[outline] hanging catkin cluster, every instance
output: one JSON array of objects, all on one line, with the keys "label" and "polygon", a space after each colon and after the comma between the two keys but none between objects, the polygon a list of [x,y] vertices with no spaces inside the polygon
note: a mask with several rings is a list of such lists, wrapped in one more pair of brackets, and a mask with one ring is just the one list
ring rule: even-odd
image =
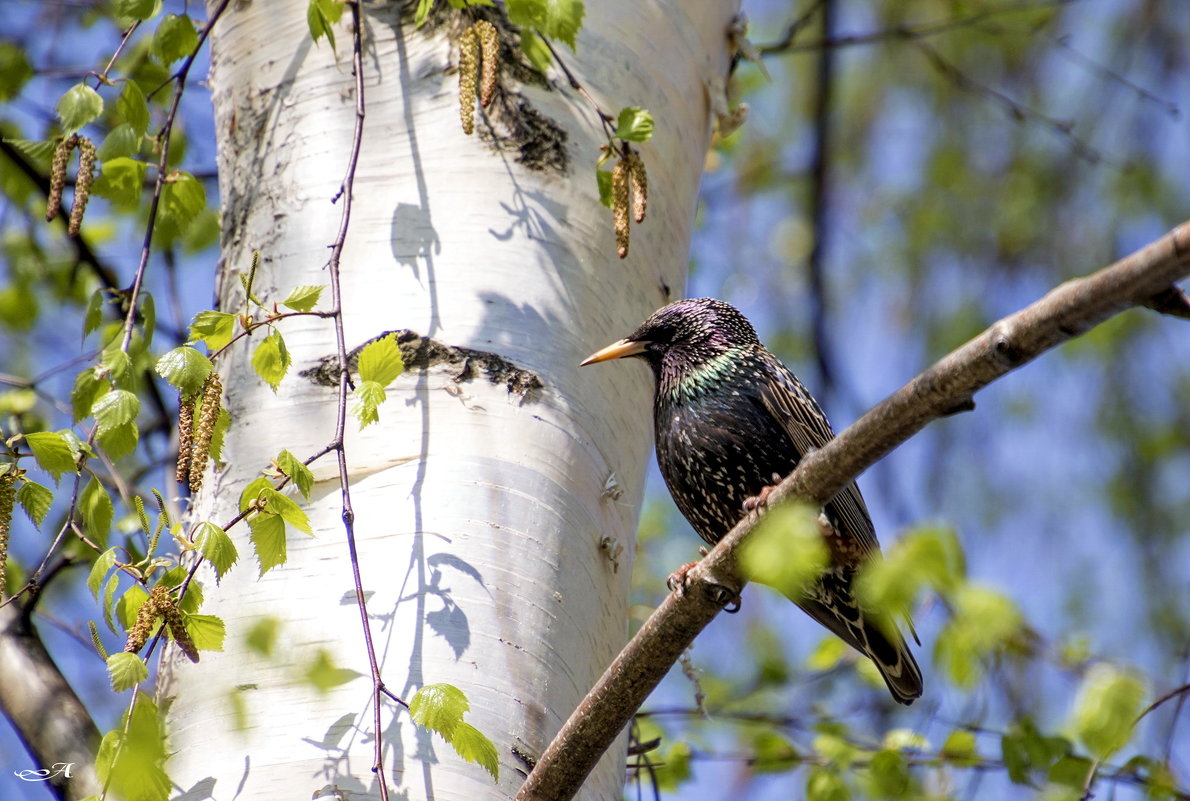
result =
[{"label": "hanging catkin cluster", "polygon": [[86,207],[89,200],[90,188],[93,181],[96,150],[90,138],[73,134],[61,140],[55,150],[52,162],[46,216],[47,222],[54,220],[59,212],[67,177],[67,167],[71,153],[77,146],[80,154],[80,162],[76,179],[74,196],[71,207],[69,226],[69,234],[74,237],[78,234]]},{"label": "hanging catkin cluster", "polygon": [[182,615],[168,588],[163,584],[159,584],[150,591],[149,596],[139,608],[136,621],[129,631],[124,651],[136,654],[146,643],[151,635],[158,618],[163,621],[177,645],[192,662],[199,662],[199,654],[189,634],[185,628]]},{"label": "hanging catkin cluster", "polygon": [[499,63],[499,46],[496,28],[487,20],[479,20],[464,31],[459,40],[459,82],[460,122],[465,133],[471,135],[474,130],[474,113],[477,94],[481,107],[488,108],[494,96]]},{"label": "hanging catkin cluster", "polygon": [[[190,491],[196,492],[201,489],[205,467],[210,454],[211,443],[221,407],[222,383],[218,372],[211,372],[200,391],[189,397],[179,396],[179,435],[178,458],[175,477],[179,484],[189,482]],[[200,412],[196,425],[194,417],[197,405]]]},{"label": "hanging catkin cluster", "polygon": [[9,470],[0,475],[0,599],[4,598],[6,581],[6,566],[10,531],[15,499],[15,466],[10,466]]},{"label": "hanging catkin cluster", "polygon": [[648,181],[643,161],[636,152],[631,151],[618,161],[612,171],[611,191],[614,229],[617,253],[620,259],[627,258],[630,236],[630,210],[632,220],[639,224],[644,220],[647,209]]}]

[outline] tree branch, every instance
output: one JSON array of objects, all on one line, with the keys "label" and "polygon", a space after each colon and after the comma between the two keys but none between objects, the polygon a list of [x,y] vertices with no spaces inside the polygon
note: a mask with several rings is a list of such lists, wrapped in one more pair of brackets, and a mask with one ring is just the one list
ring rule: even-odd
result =
[{"label": "tree branch", "polygon": [[[1001,320],[923,372],[819,450],[805,457],[794,471],[770,495],[769,506],[794,498],[818,504],[826,502],[850,481],[937,418],[974,408],[973,394],[991,382],[1125,309],[1144,304],[1190,273],[1190,222],[1185,222],[1154,243],[1087,277],[1062,284],[1032,305]],[[736,591],[744,585],[736,564],[736,548],[758,522],[758,513],[747,515],[689,574],[685,593],[668,595],[593,687],[546,750],[516,796],[517,801],[567,801],[577,792],[590,770],[684,650],[719,611],[723,587]]]},{"label": "tree branch", "polygon": [[0,708],[24,742],[35,763],[28,768],[45,770],[46,780],[59,798],[72,801],[96,794],[101,788],[94,767],[94,755],[99,742],[99,731],[79,698],[53,661],[20,604],[11,604],[0,609],[0,673],[4,678],[0,683]]}]

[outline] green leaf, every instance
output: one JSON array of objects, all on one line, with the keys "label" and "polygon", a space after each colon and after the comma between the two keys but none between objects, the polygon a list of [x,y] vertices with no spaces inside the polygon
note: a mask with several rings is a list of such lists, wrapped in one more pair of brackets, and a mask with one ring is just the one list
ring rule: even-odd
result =
[{"label": "green leaf", "polygon": [[1067,755],[1058,759],[1049,769],[1047,773],[1047,779],[1053,783],[1081,790],[1087,783],[1093,764],[1091,760],[1085,757]]},{"label": "green leaf", "polygon": [[134,451],[139,440],[139,429],[135,423],[128,423],[100,430],[97,436],[97,441],[109,458],[116,460],[120,459]]},{"label": "green leaf", "polygon": [[851,797],[851,792],[840,775],[829,769],[819,767],[811,770],[808,776],[806,786],[806,801],[849,801]]},{"label": "green leaf", "polygon": [[922,528],[903,537],[890,548],[882,559],[869,560],[860,572],[855,585],[856,594],[864,605],[876,608],[900,610],[911,608],[917,595],[927,586],[946,591],[955,589],[962,581],[965,573],[964,557],[956,536],[952,530],[943,528]]},{"label": "green leaf", "polygon": [[207,310],[196,314],[189,330],[190,340],[204,342],[212,352],[217,351],[229,344],[233,336],[233,331],[236,315],[230,313]]},{"label": "green leaf", "polygon": [[741,566],[750,579],[777,589],[788,597],[798,600],[807,587],[819,578],[829,559],[829,554],[818,528],[818,509],[807,504],[785,503],[767,510],[758,525],[742,545],[740,560]]},{"label": "green leaf", "polygon": [[380,339],[368,343],[359,354],[358,367],[360,378],[365,381],[373,381],[385,388],[404,371],[404,364],[395,334],[391,334]]},{"label": "green leaf", "polygon": [[911,780],[908,766],[903,754],[896,750],[882,750],[871,757],[869,768],[870,776],[879,796],[885,798],[903,798],[907,796],[911,787]]},{"label": "green leaf", "polygon": [[219,212],[215,209],[207,207],[201,211],[182,235],[181,243],[185,252],[189,254],[198,253],[217,244],[221,232]]},{"label": "green leaf", "polygon": [[597,181],[600,203],[610,209],[613,203],[612,192],[612,171],[596,168],[595,172]]},{"label": "green leaf", "polygon": [[76,376],[74,387],[71,394],[71,401],[75,422],[90,415],[95,402],[103,395],[108,393],[110,389],[108,382],[98,377],[94,368],[86,368]]},{"label": "green leaf", "polygon": [[[38,399],[37,393],[33,389],[27,387],[0,392],[0,415],[16,415],[27,414],[37,407]],[[4,465],[0,465],[0,472],[3,472]]]},{"label": "green leaf", "polygon": [[217,616],[201,614],[183,614],[184,625],[192,640],[197,650],[222,652],[226,633],[224,621]]},{"label": "green leaf", "polygon": [[467,761],[477,763],[491,775],[494,781],[498,781],[499,766],[497,752],[493,742],[481,732],[470,724],[465,722],[458,722],[455,727],[451,737],[446,739],[458,755]]},{"label": "green leaf", "polygon": [[40,302],[37,295],[33,293],[28,281],[17,276],[7,286],[0,290],[0,321],[11,328],[22,331],[30,329],[37,320]]},{"label": "green leaf", "polygon": [[941,748],[941,755],[947,762],[961,766],[971,766],[979,763],[980,759],[977,747],[975,734],[969,730],[957,729],[950,733]]},{"label": "green leaf", "polygon": [[345,684],[361,676],[359,672],[349,669],[336,666],[330,653],[324,649],[320,649],[305,671],[304,676],[307,682],[321,694],[324,694],[335,687]]},{"label": "green leaf", "polygon": [[206,207],[206,197],[204,185],[192,175],[183,171],[177,171],[169,176],[162,191],[160,206],[159,226],[166,237],[174,238],[185,232],[191,223]]},{"label": "green leaf", "polygon": [[302,285],[294,288],[281,303],[285,306],[299,312],[309,312],[318,302],[324,286]]},{"label": "green leaf", "polygon": [[196,544],[200,552],[211,564],[218,578],[222,578],[226,572],[238,559],[238,552],[233,542],[224,529],[208,520],[200,524],[196,539]]},{"label": "green leaf", "polygon": [[92,567],[87,580],[87,585],[94,597],[98,600],[99,591],[103,583],[103,579],[114,566],[117,558],[117,551],[114,547],[106,550],[98,557]]},{"label": "green leaf", "polygon": [[166,353],[157,361],[156,368],[157,373],[180,391],[183,395],[190,396],[200,391],[205,381],[213,370],[213,365],[208,358],[192,347],[180,346]]},{"label": "green leaf", "polygon": [[140,583],[133,583],[126,590],[115,605],[116,617],[125,630],[131,629],[134,625],[140,608],[149,597],[148,593]]},{"label": "green leaf", "polygon": [[32,451],[35,459],[39,466],[53,477],[56,484],[64,472],[76,472],[76,466],[75,457],[67,440],[60,432],[33,432],[24,436]]},{"label": "green leaf", "polygon": [[498,765],[495,748],[489,739],[472,726],[462,720],[463,714],[471,708],[463,691],[449,684],[439,683],[424,686],[418,690],[410,701],[409,711],[414,722],[439,734],[465,760],[478,763],[496,779],[498,775]]},{"label": "green leaf", "polygon": [[449,736],[470,708],[469,702],[465,694],[455,686],[443,683],[422,686],[409,701],[409,711],[413,722],[440,734],[449,740]]},{"label": "green leaf", "polygon": [[418,4],[415,13],[415,28],[419,28],[424,24],[433,5],[434,0],[418,0]]},{"label": "green leaf", "polygon": [[[80,495],[79,508],[82,518],[84,531],[91,539],[102,547],[106,542],[114,514],[113,503],[107,491],[100,483],[97,478],[93,476]],[[92,591],[98,592],[98,584]]]},{"label": "green leaf", "polygon": [[96,759],[96,770],[100,781],[106,789],[110,789],[109,796],[129,801],[165,801],[170,795],[171,783],[163,768],[166,757],[165,751],[167,740],[157,707],[145,692],[139,692],[129,712],[125,714],[121,725],[104,735]]},{"label": "green leaf", "polygon": [[91,411],[94,416],[100,432],[133,422],[139,414],[141,404],[137,396],[128,390],[116,389],[99,398],[94,404]]},{"label": "green leaf", "polygon": [[68,90],[58,102],[57,109],[64,133],[68,135],[77,131],[100,116],[104,105],[102,97],[92,88],[84,83],[80,83]]},{"label": "green leaf", "polygon": [[160,8],[160,0],[114,0],[112,10],[116,16],[136,20],[143,21],[151,18],[157,14]]},{"label": "green leaf", "polygon": [[[49,164],[56,149],[57,141],[53,139],[45,140],[28,140],[4,138],[5,142],[14,146],[17,150],[26,155],[32,160]],[[4,46],[1,42],[0,47]]]},{"label": "green leaf", "polygon": [[16,500],[26,514],[35,525],[39,526],[50,510],[54,499],[53,493],[49,488],[27,479],[17,492]]},{"label": "green leaf", "polygon": [[142,137],[147,131],[150,123],[150,115],[147,103],[143,92],[135,80],[128,79],[123,82],[123,86],[117,100],[117,115],[132,131]]},{"label": "green leaf", "polygon": [[113,572],[104,584],[101,606],[103,613],[105,623],[111,632],[117,633],[115,623],[113,617],[113,613],[115,606],[114,598],[119,586],[119,575]]},{"label": "green leaf", "polygon": [[133,157],[139,153],[143,137],[127,123],[123,123],[110,130],[97,150],[96,157],[101,163],[119,157]]},{"label": "green leaf", "polygon": [[522,51],[532,66],[540,72],[545,74],[552,62],[552,54],[538,33],[532,30],[522,30],[520,45]]},{"label": "green leaf", "polygon": [[752,747],[754,754],[753,768],[759,773],[780,773],[789,770],[797,765],[799,761],[799,753],[787,739],[776,732],[765,729],[756,732],[752,737]]},{"label": "green leaf", "polygon": [[509,0],[506,6],[510,22],[516,25],[535,29],[548,38],[561,40],[569,46],[572,50],[576,49],[576,36],[582,25],[585,9],[581,0]]},{"label": "green leaf", "polygon": [[260,497],[262,491],[267,489],[271,490],[273,487],[271,481],[264,477],[257,477],[242,490],[239,501],[239,511],[242,513],[248,511],[250,505]]},{"label": "green leaf", "polygon": [[221,407],[216,422],[210,446],[210,457],[216,463],[222,462],[221,452],[226,432],[228,431],[231,422],[230,415],[226,408]]},{"label": "green leaf", "polygon": [[289,476],[307,501],[310,499],[310,494],[314,481],[313,474],[308,467],[288,450],[282,450],[276,460],[278,466],[285,475]]},{"label": "green leaf", "polygon": [[102,355],[101,362],[103,366],[112,377],[118,382],[126,375],[131,365],[131,357],[125,352],[118,347],[112,347],[104,351]]},{"label": "green leaf", "polygon": [[370,424],[378,421],[378,406],[386,400],[386,394],[384,386],[374,381],[360,381],[354,391],[358,402],[352,409],[353,414],[359,419],[361,430]]},{"label": "green leaf", "polygon": [[266,616],[258,619],[251,627],[244,636],[245,642],[248,648],[255,653],[266,658],[270,658],[274,652],[279,636],[282,623],[277,617]]},{"label": "green leaf", "polygon": [[94,182],[92,189],[93,194],[106,198],[123,210],[135,209],[139,202],[143,189],[145,175],[148,165],[144,162],[129,157],[118,157],[103,162],[101,172]]},{"label": "green leaf", "polygon": [[269,487],[269,489],[263,491],[262,496],[267,502],[267,510],[279,515],[286,522],[303,532],[312,536],[312,532],[307,515],[294,500]]},{"label": "green leaf", "polygon": [[1088,670],[1076,701],[1072,723],[1075,734],[1092,755],[1101,760],[1106,759],[1126,745],[1133,736],[1135,722],[1141,710],[1146,691],[1145,685],[1135,673],[1106,663],[1097,663]]},{"label": "green leaf", "polygon": [[987,657],[1002,650],[1013,641],[1023,624],[1022,615],[1012,600],[993,589],[978,585],[963,585],[953,595],[954,616],[944,627],[935,644],[935,658],[939,665],[945,668],[951,679],[960,687],[972,687],[983,674],[982,661]]},{"label": "green leaf", "polygon": [[191,19],[185,15],[167,14],[160,23],[152,41],[151,53],[159,62],[168,67],[174,62],[193,53],[198,43],[198,33]]},{"label": "green leaf", "polygon": [[824,671],[834,668],[848,653],[847,645],[840,639],[833,635],[822,638],[813,652],[807,657],[806,666],[809,670]]},{"label": "green leaf", "polygon": [[624,107],[618,115],[616,130],[614,135],[622,140],[640,142],[647,141],[653,136],[654,122],[652,115],[646,110],[639,107]]},{"label": "green leaf", "polygon": [[107,659],[107,668],[112,688],[116,692],[122,692],[131,688],[148,678],[148,669],[146,665],[136,654],[125,652],[119,652],[110,655]]},{"label": "green leaf", "polygon": [[[201,581],[191,581],[184,596],[178,600],[178,609],[185,614],[194,614],[201,607],[204,600],[204,595]],[[165,572],[160,582],[172,587],[181,585],[184,581],[188,572],[186,568],[179,564]]]},{"label": "green leaf", "polygon": [[255,349],[252,359],[252,366],[260,377],[276,392],[291,363],[291,359],[282,336],[278,331],[274,330]]},{"label": "green leaf", "polygon": [[26,82],[32,77],[34,73],[24,49],[14,42],[4,41],[0,43],[0,102],[8,102],[17,96]]},{"label": "green leaf", "polygon": [[1028,751],[1025,747],[1023,738],[1017,735],[1006,734],[1001,737],[1001,757],[1011,781],[1018,784],[1029,784],[1029,779],[1028,773],[1032,766]]},{"label": "green leaf", "polygon": [[103,318],[103,302],[104,298],[102,290],[95,290],[89,298],[87,307],[84,318],[83,339],[102,324]]},{"label": "green leaf", "polygon": [[313,41],[317,43],[322,36],[326,36],[333,50],[335,46],[335,40],[332,26],[340,20],[344,7],[343,3],[335,0],[310,0],[307,10],[307,22]]},{"label": "green leaf", "polygon": [[285,522],[279,515],[269,514],[258,514],[249,519],[251,538],[260,567],[261,576],[277,565],[284,564],[287,559],[287,553],[285,535]]}]

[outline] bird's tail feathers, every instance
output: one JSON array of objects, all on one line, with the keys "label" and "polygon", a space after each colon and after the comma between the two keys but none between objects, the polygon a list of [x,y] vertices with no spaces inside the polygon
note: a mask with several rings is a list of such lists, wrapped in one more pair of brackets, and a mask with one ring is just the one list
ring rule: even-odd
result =
[{"label": "bird's tail feathers", "polygon": [[849,582],[828,572],[820,583],[806,595],[796,601],[804,611],[849,645],[872,660],[884,679],[893,698],[899,703],[908,705],[923,694],[922,674],[905,640],[889,617],[869,610],[862,610],[851,594]]}]

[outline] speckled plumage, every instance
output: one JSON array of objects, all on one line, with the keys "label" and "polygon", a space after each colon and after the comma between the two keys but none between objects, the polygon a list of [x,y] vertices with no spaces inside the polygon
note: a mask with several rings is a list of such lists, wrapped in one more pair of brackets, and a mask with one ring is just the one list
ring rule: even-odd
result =
[{"label": "speckled plumage", "polygon": [[[654,414],[658,463],[676,504],[702,538],[713,545],[745,515],[744,501],[759,494],[775,475],[788,476],[806,452],[820,447],[835,436],[821,408],[796,377],[760,343],[751,324],[733,307],[715,299],[682,300],[660,309],[624,340],[595,354],[584,363],[637,355],[650,364],[656,379]],[[907,704],[922,694],[922,675],[901,635],[887,636],[876,614],[859,609],[850,589],[855,571],[863,559],[880,551],[871,520],[857,485],[852,482],[823,508],[833,530],[827,538],[833,562],[821,579],[796,602],[805,612],[875,662],[896,701]]]}]

